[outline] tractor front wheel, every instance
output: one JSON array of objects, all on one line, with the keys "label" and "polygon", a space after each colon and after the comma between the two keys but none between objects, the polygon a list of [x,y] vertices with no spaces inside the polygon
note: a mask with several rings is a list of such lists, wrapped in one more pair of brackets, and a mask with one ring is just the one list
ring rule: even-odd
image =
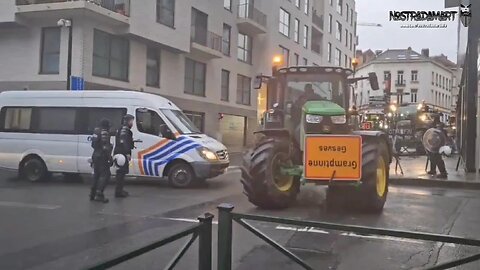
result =
[{"label": "tractor front wheel", "polygon": [[281,174],[281,167],[289,167],[293,165],[292,158],[289,149],[290,145],[288,139],[278,138],[267,138],[261,140],[257,145],[254,150],[247,153],[244,157],[244,163],[242,167],[242,181],[244,188],[244,192],[247,196],[250,202],[261,208],[270,209],[279,209],[286,208],[294,202],[299,191],[300,182],[298,177]]}]

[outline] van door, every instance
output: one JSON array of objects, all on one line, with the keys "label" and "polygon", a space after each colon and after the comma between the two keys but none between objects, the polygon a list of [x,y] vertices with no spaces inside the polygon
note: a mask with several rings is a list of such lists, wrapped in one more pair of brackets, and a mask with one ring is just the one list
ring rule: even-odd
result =
[{"label": "van door", "polygon": [[[123,108],[119,107],[115,108],[86,107],[82,109],[82,131],[78,138],[78,153],[77,160],[78,168],[80,173],[90,173],[93,171],[88,160],[91,158],[93,151],[91,144],[92,135],[95,128],[99,126],[99,122],[104,118],[110,120],[112,134],[111,141],[113,146],[115,142],[115,133],[121,126],[123,116],[127,113],[127,108]],[[114,172],[114,168],[112,166],[112,173]]]},{"label": "van door", "polygon": [[140,141],[135,144],[136,146],[132,154],[133,172],[138,175],[151,176],[162,176],[163,170],[167,163],[169,155],[175,148],[177,141],[167,139],[163,137],[160,131],[160,127],[166,124],[165,120],[155,111],[151,109],[141,108],[137,108],[135,114],[135,121],[136,123],[133,128],[134,136],[134,140]]}]

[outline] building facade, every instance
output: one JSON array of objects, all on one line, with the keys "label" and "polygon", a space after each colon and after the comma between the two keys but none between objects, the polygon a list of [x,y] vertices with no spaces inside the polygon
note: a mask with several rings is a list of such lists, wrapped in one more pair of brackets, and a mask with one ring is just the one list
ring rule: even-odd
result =
[{"label": "building facade", "polygon": [[[84,89],[125,89],[154,93],[167,97],[183,109],[199,128],[209,135],[223,141],[228,147],[240,149],[253,141],[253,132],[257,127],[258,113],[266,109],[262,92],[250,88],[256,74],[270,74],[273,55],[284,54],[284,65],[320,65],[328,63],[347,67],[353,58],[356,18],[353,0],[282,0],[277,1],[229,0],[148,0],[140,1],[118,0],[80,0],[76,1],[24,0],[6,0],[0,2],[0,91],[11,90],[66,89],[68,75],[77,77],[84,81]],[[343,61],[332,62],[333,55],[338,48]],[[333,29],[323,29],[325,18],[330,18],[333,23],[325,22]],[[62,19],[68,20],[63,22],[63,27],[57,24]]]},{"label": "building facade", "polygon": [[355,76],[368,76],[369,72],[376,72],[381,89],[373,92],[368,81],[359,81],[356,86],[357,104],[360,108],[365,108],[369,105],[369,96],[383,96],[385,87],[390,77],[391,82],[390,86],[391,96],[390,102],[398,104],[417,104],[424,101],[432,107],[443,113],[442,120],[446,122],[454,109],[455,102],[454,87],[456,81],[455,64],[451,63],[444,55],[446,61],[440,61],[438,57],[429,57],[429,49],[423,49],[421,53],[416,52],[410,48],[395,50],[390,49],[383,52],[377,51],[376,57],[360,66],[356,71]]}]

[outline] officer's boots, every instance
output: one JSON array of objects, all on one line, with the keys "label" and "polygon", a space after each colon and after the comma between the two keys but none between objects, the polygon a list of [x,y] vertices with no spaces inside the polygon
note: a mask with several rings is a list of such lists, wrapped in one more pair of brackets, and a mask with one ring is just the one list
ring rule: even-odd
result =
[{"label": "officer's boots", "polygon": [[98,190],[95,196],[94,201],[105,203],[107,203],[110,201],[104,196],[103,192],[99,191]]}]

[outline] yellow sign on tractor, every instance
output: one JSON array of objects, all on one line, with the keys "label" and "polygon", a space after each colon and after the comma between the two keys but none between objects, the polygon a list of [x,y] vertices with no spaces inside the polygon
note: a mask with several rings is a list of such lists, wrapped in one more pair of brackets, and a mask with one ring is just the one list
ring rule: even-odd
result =
[{"label": "yellow sign on tractor", "polygon": [[304,166],[304,178],[308,180],[319,180],[352,181],[357,181],[361,179],[362,157],[362,140],[361,136],[340,135],[314,135],[305,137]]}]

